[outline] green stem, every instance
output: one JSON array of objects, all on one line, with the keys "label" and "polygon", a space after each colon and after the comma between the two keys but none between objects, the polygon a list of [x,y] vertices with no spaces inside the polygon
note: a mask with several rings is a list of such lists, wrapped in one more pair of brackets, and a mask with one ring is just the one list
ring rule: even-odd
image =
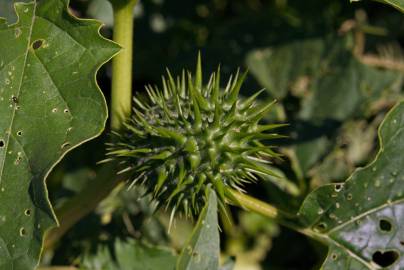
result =
[{"label": "green stem", "polygon": [[123,121],[130,116],[132,105],[132,70],[133,48],[133,31],[134,27],[133,16],[133,10],[138,0],[130,0],[128,1],[112,1],[114,10],[114,41],[122,46],[122,51],[112,60],[112,74],[111,115],[111,128],[114,130],[118,130],[121,128]]},{"label": "green stem", "polygon": [[227,192],[228,192],[227,197],[230,198],[231,202],[232,203],[240,207],[245,209],[262,215],[272,219],[276,219],[279,218],[279,210],[275,207],[269,204],[250,196],[228,188]]},{"label": "green stem", "polygon": [[274,220],[281,225],[310,237],[324,243],[326,241],[322,235],[315,232],[310,229],[303,228],[293,221],[296,220],[296,215],[289,213],[287,213],[267,203],[246,194],[241,193],[235,190],[228,189],[226,195],[230,202],[231,203],[246,210],[254,212]]},{"label": "green stem", "polygon": [[112,162],[99,167],[96,174],[97,178],[89,183],[83,190],[65,203],[60,208],[55,209],[56,215],[60,224],[59,226],[48,231],[45,238],[44,247],[45,250],[51,249],[62,237],[65,233],[79,221],[97,207],[99,203],[109,195],[116,186],[125,179],[122,177],[117,179],[116,172],[117,163]]}]

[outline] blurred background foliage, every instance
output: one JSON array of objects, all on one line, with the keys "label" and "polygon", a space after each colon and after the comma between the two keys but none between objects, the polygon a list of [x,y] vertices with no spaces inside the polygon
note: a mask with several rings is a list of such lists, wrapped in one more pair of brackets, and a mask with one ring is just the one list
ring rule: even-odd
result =
[{"label": "blurred background foliage", "polygon": [[[145,84],[158,84],[167,67],[176,75],[184,68],[192,69],[199,49],[203,54],[205,75],[221,64],[223,73],[228,76],[238,68],[249,69],[249,78],[242,92],[247,96],[262,88],[268,89],[259,102],[279,101],[266,121],[290,123],[281,132],[288,135],[288,139],[276,142],[284,156],[283,162],[276,164],[284,175],[299,185],[302,193],[298,196],[288,196],[265,181],[246,187],[250,194],[275,204],[288,211],[295,212],[306,194],[320,185],[345,180],[355,168],[364,165],[373,159],[378,146],[377,128],[386,113],[403,95],[403,81],[404,63],[402,49],[404,39],[404,16],[394,9],[371,1],[354,2],[335,0],[170,0],[141,0],[134,12],[135,25],[134,90],[142,93]],[[120,185],[88,216],[67,233],[59,244],[44,254],[43,265],[80,265],[86,269],[136,269],[124,265],[131,260],[152,262],[157,255],[170,265],[192,229],[192,221],[178,218],[171,233],[167,233],[168,216],[163,210],[154,214],[153,205],[138,187],[128,191],[126,186]],[[326,252],[325,247],[253,213],[232,209],[235,222],[233,229],[222,232],[222,257],[236,256],[236,270],[291,270],[318,269]],[[96,164],[104,155],[103,145],[108,136],[104,135],[70,153],[55,169],[47,181],[52,202],[57,208],[89,183],[97,185]],[[113,22],[111,6],[107,0],[71,0],[71,12],[79,17],[96,18],[106,24],[101,33],[110,38]],[[98,74],[99,83],[108,100],[110,84],[110,69],[107,64]],[[0,15],[14,21],[10,1],[0,1]],[[158,260],[145,269],[164,269]]]}]

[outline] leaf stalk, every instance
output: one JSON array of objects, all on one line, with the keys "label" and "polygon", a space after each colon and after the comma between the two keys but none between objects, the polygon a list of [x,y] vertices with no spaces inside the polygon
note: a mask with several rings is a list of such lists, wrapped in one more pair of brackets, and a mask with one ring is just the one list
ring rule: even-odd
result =
[{"label": "leaf stalk", "polygon": [[112,72],[111,107],[111,126],[112,130],[119,130],[122,126],[123,122],[130,116],[132,107],[132,74],[133,52],[133,31],[134,27],[133,14],[133,10],[138,1],[139,0],[131,0],[129,1],[112,1],[114,13],[114,17],[113,40],[122,46],[122,50],[112,61]]}]

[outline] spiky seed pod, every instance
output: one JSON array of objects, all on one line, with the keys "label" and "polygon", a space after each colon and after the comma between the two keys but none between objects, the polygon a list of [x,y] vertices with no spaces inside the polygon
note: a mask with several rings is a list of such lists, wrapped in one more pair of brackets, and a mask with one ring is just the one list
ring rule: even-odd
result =
[{"label": "spiky seed pod", "polygon": [[213,188],[218,196],[220,204],[223,208],[228,188],[242,190],[244,183],[254,182],[261,176],[268,177],[277,185],[283,188],[290,183],[285,180],[277,177],[268,164],[271,159],[280,156],[261,141],[282,137],[270,131],[283,125],[279,124],[260,125],[259,121],[270,110],[273,103],[257,107],[255,101],[261,91],[247,99],[241,101],[238,97],[239,92],[246,75],[237,75],[229,80],[224,90],[220,89],[220,69],[212,74],[207,85],[203,85],[200,59],[199,57],[195,79],[189,72],[174,80],[169,71],[166,80],[163,76],[163,88],[161,92],[157,87],[146,86],[147,100],[143,101],[138,97],[134,98],[133,116],[126,122],[124,131],[115,134],[115,142],[109,145],[108,160],[118,159],[126,167],[120,172],[130,172],[132,184],[140,182],[160,205],[171,206],[174,212],[179,210],[189,216],[197,215],[204,205],[206,191],[209,186]]}]

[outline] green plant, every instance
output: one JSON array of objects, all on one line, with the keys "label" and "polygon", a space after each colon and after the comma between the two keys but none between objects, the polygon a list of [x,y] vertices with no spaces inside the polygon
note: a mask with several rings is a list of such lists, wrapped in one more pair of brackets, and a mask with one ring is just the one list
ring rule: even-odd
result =
[{"label": "green plant", "polygon": [[[224,255],[224,263],[220,263],[219,212],[223,231],[229,239],[236,238],[233,206],[261,215],[248,230],[251,235],[263,229],[265,235],[272,232],[265,224],[279,224],[326,245],[329,250],[321,269],[402,269],[404,265],[404,224],[402,214],[404,207],[404,160],[402,156],[404,149],[404,102],[398,102],[385,117],[379,128],[379,151],[375,159],[366,166],[353,172],[346,181],[319,183],[311,191],[304,180],[314,166],[316,175],[328,177],[328,170],[318,173],[324,164],[317,164],[333,143],[331,138],[317,138],[291,149],[281,148],[288,140],[272,130],[287,127],[283,123],[288,108],[261,97],[263,90],[241,97],[240,93],[247,74],[236,73],[223,88],[220,68],[204,83],[200,55],[194,76],[184,70],[176,79],[169,71],[162,81],[162,88],[147,86],[144,93],[139,89],[132,101],[133,8],[137,5],[137,0],[111,1],[114,12],[114,43],[99,35],[100,24],[93,20],[78,19],[68,11],[68,0],[35,1],[14,4],[18,20],[15,24],[0,20],[0,269],[33,269],[38,267],[42,251],[43,265],[65,233],[95,209],[102,218],[93,227],[110,226],[108,230],[95,230],[95,239],[79,241],[73,245],[81,251],[70,262],[81,269],[132,269],[221,270],[237,268],[237,259]],[[349,37],[342,42],[316,39],[268,50],[252,52],[246,59],[258,81],[269,88],[269,94],[283,100],[287,99],[291,82],[309,77],[314,90],[303,103],[297,120],[324,122],[330,119],[345,121],[354,114],[358,102],[380,98],[382,89],[401,78],[398,74],[376,70],[364,64],[364,58],[348,45]],[[44,180],[66,154],[83,143],[100,135],[106,124],[107,106],[94,78],[99,66],[115,56],[112,66],[111,135],[108,139],[106,157],[96,171],[84,170],[76,174],[56,174],[60,182],[76,192],[52,209]],[[253,183],[264,184],[272,195],[269,204],[246,193]],[[179,243],[164,234],[177,224],[191,235]],[[341,98],[323,89],[345,86],[340,80],[352,76],[344,91],[350,96]],[[292,54],[302,56],[307,49],[315,57],[311,62],[286,60]],[[291,162],[292,172],[284,173],[280,164],[285,159]],[[401,1],[386,2],[403,10]],[[129,192],[122,183],[126,179],[129,183]],[[135,226],[144,228],[140,235]],[[371,81],[372,87],[361,87]],[[97,148],[104,144],[97,142]]]}]

